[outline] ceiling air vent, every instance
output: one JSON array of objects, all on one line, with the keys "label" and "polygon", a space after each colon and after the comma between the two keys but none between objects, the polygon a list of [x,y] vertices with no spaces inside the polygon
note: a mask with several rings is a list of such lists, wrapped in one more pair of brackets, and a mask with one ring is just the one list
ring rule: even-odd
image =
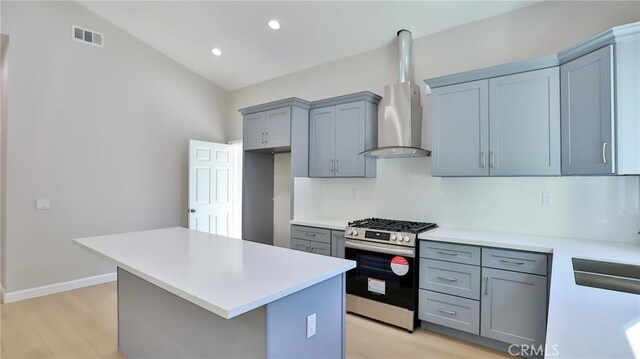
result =
[{"label": "ceiling air vent", "polygon": [[103,34],[99,32],[81,27],[76,25],[72,25],[72,38],[77,41],[79,41],[90,44],[96,46],[103,47]]}]

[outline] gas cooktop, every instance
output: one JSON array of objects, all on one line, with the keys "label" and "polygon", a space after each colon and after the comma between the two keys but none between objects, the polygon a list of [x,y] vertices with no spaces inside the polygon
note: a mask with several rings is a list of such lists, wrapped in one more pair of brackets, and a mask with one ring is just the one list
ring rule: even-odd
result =
[{"label": "gas cooktop", "polygon": [[372,230],[380,230],[392,232],[396,232],[417,234],[437,227],[436,223],[430,223],[406,221],[395,220],[376,218],[369,218],[350,222],[348,223],[349,227],[362,228]]}]

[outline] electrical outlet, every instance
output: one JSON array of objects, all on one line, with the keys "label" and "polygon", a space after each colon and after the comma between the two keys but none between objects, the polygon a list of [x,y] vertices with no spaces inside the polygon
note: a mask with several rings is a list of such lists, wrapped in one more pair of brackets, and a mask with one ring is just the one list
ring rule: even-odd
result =
[{"label": "electrical outlet", "polygon": [[545,206],[551,206],[553,202],[553,196],[551,192],[542,192],[542,205]]},{"label": "electrical outlet", "polygon": [[307,316],[307,326],[306,335],[307,339],[310,338],[316,334],[316,313],[310,314],[312,315]]},{"label": "electrical outlet", "polygon": [[36,202],[36,209],[39,210],[46,210],[50,209],[50,199],[37,199]]},{"label": "electrical outlet", "polygon": [[351,190],[351,195],[352,199],[357,199],[359,194],[359,190],[356,188],[355,188]]}]

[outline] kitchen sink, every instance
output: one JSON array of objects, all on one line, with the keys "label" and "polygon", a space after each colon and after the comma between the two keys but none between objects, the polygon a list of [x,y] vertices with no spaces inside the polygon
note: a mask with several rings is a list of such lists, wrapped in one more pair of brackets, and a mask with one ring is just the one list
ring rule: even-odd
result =
[{"label": "kitchen sink", "polygon": [[579,285],[635,294],[640,294],[640,265],[592,260],[580,258],[572,258],[574,272],[575,282]]}]

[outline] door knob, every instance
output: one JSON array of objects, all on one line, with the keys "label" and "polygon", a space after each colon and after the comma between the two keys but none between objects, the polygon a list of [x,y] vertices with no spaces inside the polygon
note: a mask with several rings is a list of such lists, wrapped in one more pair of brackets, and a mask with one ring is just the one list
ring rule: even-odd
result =
[{"label": "door knob", "polygon": [[196,209],[189,209],[189,213],[196,213]]}]

